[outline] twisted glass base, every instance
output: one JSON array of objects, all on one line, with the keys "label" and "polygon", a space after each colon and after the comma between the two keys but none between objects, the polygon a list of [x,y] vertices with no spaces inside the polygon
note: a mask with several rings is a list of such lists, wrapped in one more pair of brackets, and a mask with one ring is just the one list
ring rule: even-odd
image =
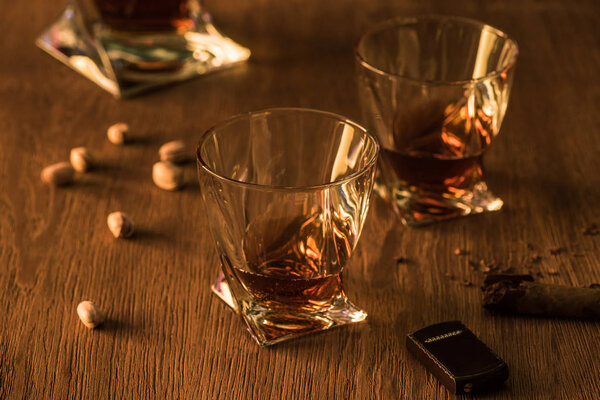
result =
[{"label": "twisted glass base", "polygon": [[416,190],[399,185],[392,187],[376,182],[374,191],[391,204],[395,212],[401,217],[404,224],[410,226],[418,226],[462,216],[471,215],[500,210],[503,205],[503,201],[489,190],[484,182],[479,182],[470,191],[465,191],[458,197],[446,194],[432,193]]},{"label": "twisted glass base", "polygon": [[[211,290],[232,309],[241,316],[253,338],[261,346],[267,346],[308,334],[348,324],[360,322],[366,319],[367,314],[352,304],[342,291],[326,307],[310,310],[301,310],[290,307],[266,307],[242,292],[236,299],[223,272],[220,272]],[[240,286],[237,282],[234,286]]]},{"label": "twisted glass base", "polygon": [[251,52],[219,33],[211,23],[209,14],[205,13],[199,16],[193,29],[182,33],[129,33],[117,32],[104,27],[102,23],[89,21],[75,2],[70,2],[60,17],[35,42],[40,48],[94,82],[118,98],[130,96],[160,86],[191,78],[231,66],[248,59]]}]

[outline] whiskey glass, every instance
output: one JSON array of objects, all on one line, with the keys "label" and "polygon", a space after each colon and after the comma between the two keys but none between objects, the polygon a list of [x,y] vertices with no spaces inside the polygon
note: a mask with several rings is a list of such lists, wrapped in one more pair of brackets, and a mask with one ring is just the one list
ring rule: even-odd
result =
[{"label": "whiskey glass", "polygon": [[276,108],[238,115],[209,129],[202,138],[197,150],[198,175],[210,229],[221,261],[221,272],[212,290],[241,316],[252,336],[261,345],[269,345],[302,335],[364,320],[367,314],[349,301],[343,289],[341,275],[357,243],[368,211],[379,149],[377,139],[360,126],[341,116],[326,112],[297,108]]},{"label": "whiskey glass", "polygon": [[507,108],[518,52],[517,44],[503,32],[483,23],[463,18],[433,15],[419,17],[391,19],[375,26],[362,36],[355,47],[355,56],[361,105],[365,124],[378,138],[382,148],[375,191],[389,202],[407,225],[418,225],[460,216],[498,210],[502,207],[503,201],[488,190],[483,174],[482,158],[499,131]]},{"label": "whiskey glass", "polygon": [[118,98],[131,96],[156,87],[184,80],[235,65],[249,58],[251,52],[219,32],[212,23],[210,15],[205,11],[200,0],[69,0],[65,10],[59,17],[37,40],[37,45],[48,53],[94,82]]}]

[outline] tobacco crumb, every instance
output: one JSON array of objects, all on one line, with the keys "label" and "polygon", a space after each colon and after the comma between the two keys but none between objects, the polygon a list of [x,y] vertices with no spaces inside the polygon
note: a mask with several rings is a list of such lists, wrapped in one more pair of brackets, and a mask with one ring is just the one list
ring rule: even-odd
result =
[{"label": "tobacco crumb", "polygon": [[542,259],[542,258],[539,254],[535,253],[533,255],[529,257],[527,261],[531,264],[539,263]]},{"label": "tobacco crumb", "polygon": [[534,247],[531,243],[527,243],[526,245],[528,250],[533,251],[535,248]]},{"label": "tobacco crumb", "polygon": [[600,284],[598,283],[591,283],[589,287],[591,288],[600,289]]},{"label": "tobacco crumb", "polygon": [[570,254],[574,257],[584,257],[584,254],[582,253],[576,252],[574,252]]},{"label": "tobacco crumb", "polygon": [[500,270],[502,273],[512,273],[514,270],[514,268],[510,266],[505,267]]},{"label": "tobacco crumb", "polygon": [[538,277],[542,278],[544,276],[541,272],[537,272],[536,275]]},{"label": "tobacco crumb", "polygon": [[555,247],[557,248],[550,249],[550,254],[553,255],[558,255],[567,251],[566,250],[564,247]]},{"label": "tobacco crumb", "polygon": [[500,262],[493,262],[493,263],[488,265],[491,271],[503,270],[507,269],[511,269],[511,267],[502,267],[503,264]]},{"label": "tobacco crumb", "polygon": [[397,257],[395,260],[397,264],[406,264],[408,263],[408,259],[404,257]]},{"label": "tobacco crumb", "polygon": [[595,236],[600,234],[600,227],[599,225],[595,223],[592,223],[583,229],[583,235],[591,236]]},{"label": "tobacco crumb", "polygon": [[481,270],[486,273],[488,272],[492,272],[493,273],[502,270],[506,268],[501,268],[502,264],[503,263],[499,263],[493,262],[494,263],[490,263],[482,267]]},{"label": "tobacco crumb", "polygon": [[463,286],[468,287],[473,286],[473,283],[467,280],[465,280],[460,283]]},{"label": "tobacco crumb", "polygon": [[[497,271],[507,269],[502,267],[503,263],[495,260],[488,261],[481,259],[477,261],[471,260],[468,261],[469,268],[474,271],[480,271],[485,274],[492,273]],[[508,268],[509,270],[512,268]]]},{"label": "tobacco crumb", "polygon": [[555,269],[549,269],[548,271],[548,275],[554,276],[559,274],[559,272]]},{"label": "tobacco crumb", "polygon": [[458,248],[457,248],[453,250],[454,255],[460,256],[467,255],[469,254],[469,251],[464,249]]}]

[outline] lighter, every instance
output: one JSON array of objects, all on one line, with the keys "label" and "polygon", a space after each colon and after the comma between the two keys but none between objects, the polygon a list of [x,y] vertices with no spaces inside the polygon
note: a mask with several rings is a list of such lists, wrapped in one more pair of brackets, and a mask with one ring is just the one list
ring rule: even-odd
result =
[{"label": "lighter", "polygon": [[501,385],[508,377],[508,366],[464,325],[459,320],[440,323],[423,328],[408,335],[406,343],[407,347],[425,366],[432,373],[452,392],[456,394],[463,394],[478,391],[483,391]]}]

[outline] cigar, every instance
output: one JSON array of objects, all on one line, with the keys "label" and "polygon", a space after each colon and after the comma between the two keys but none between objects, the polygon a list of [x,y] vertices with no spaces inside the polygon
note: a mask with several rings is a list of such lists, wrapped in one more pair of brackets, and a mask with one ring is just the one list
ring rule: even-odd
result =
[{"label": "cigar", "polygon": [[600,291],[594,284],[587,288],[554,285],[535,282],[531,275],[490,274],[484,281],[483,292],[483,306],[491,311],[505,313],[538,315],[585,319],[600,319]]}]

